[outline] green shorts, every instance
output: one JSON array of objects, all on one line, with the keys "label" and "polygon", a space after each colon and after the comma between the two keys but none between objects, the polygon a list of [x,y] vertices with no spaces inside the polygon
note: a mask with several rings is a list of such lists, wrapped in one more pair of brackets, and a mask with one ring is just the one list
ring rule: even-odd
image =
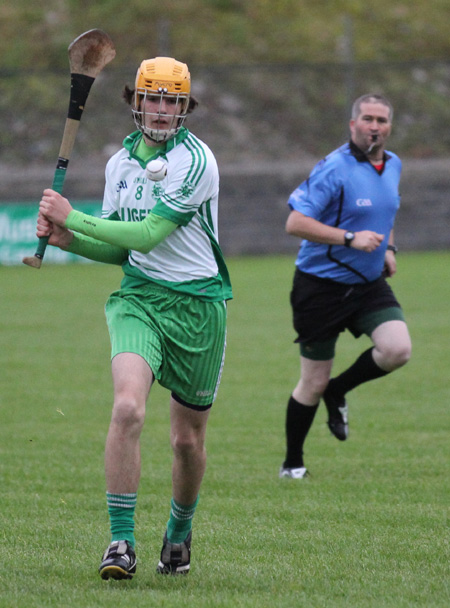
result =
[{"label": "green shorts", "polygon": [[144,287],[133,289],[122,289],[112,293],[106,304],[105,310],[111,342],[111,357],[124,352],[136,353],[146,360],[159,383],[174,393],[178,401],[189,407],[202,410],[211,405],[215,399],[219,385],[223,366],[226,342],[226,302],[210,302],[168,289],[155,283],[150,283]]}]

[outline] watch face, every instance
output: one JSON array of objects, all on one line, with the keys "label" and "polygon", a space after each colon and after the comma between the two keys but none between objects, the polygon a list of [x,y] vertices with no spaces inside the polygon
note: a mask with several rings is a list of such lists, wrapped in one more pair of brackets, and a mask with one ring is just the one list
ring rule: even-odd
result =
[{"label": "watch face", "polygon": [[355,235],[353,232],[349,231],[345,233],[344,238],[344,243],[346,247],[350,247]]}]

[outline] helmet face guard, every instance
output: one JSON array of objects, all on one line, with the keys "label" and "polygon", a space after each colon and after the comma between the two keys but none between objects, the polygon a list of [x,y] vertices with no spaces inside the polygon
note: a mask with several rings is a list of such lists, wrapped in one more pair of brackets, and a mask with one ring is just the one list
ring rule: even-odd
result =
[{"label": "helmet face guard", "polygon": [[158,57],[153,59],[143,61],[137,72],[132,113],[136,126],[146,137],[157,143],[162,143],[174,137],[181,128],[186,117],[189,105],[190,91],[190,75],[186,64],[177,61],[171,58]]},{"label": "helmet face guard", "polygon": [[[175,136],[181,128],[186,117],[189,100],[189,96],[168,93],[166,88],[162,88],[157,93],[143,89],[135,89],[135,95],[134,106],[132,109],[133,118],[138,129],[154,142],[162,143]],[[175,109],[174,114],[170,111]]]}]

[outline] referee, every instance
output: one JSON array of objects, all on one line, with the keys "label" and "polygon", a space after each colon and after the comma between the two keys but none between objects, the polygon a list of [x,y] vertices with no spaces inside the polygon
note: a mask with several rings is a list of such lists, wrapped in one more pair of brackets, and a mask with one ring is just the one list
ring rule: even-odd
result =
[{"label": "referee", "polygon": [[[396,273],[394,234],[394,220],[400,204],[399,187],[402,161],[393,153],[385,150],[385,143],[391,132],[393,112],[390,102],[381,95],[368,94],[357,99],[353,104],[350,125],[351,141],[334,151],[316,165],[309,177],[291,195],[287,203],[291,209],[286,226],[286,232],[302,239],[296,262],[291,298],[294,325],[300,346],[301,376],[288,402],[286,417],[286,456],[279,473],[282,478],[304,479],[308,474],[303,458],[303,447],[322,397],[327,408],[329,429],[336,438],[344,442],[348,436],[348,412],[346,394],[362,383],[382,377],[407,363],[411,353],[411,340],[402,310],[386,279]],[[372,344],[348,369],[330,380],[338,336],[347,329],[357,338],[364,333],[371,338]]]}]

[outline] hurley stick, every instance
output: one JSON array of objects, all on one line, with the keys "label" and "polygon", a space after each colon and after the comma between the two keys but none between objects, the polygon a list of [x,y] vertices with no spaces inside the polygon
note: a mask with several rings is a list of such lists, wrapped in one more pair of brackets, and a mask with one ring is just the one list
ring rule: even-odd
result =
[{"label": "hurley stick", "polygon": [[[93,29],[77,37],[70,45],[68,49],[71,77],[71,85],[69,106],[52,186],[53,190],[62,193],[66,172],[85,104],[94,80],[101,71],[115,56],[114,46],[109,36],[99,29]],[[40,237],[35,255],[23,258],[23,263],[35,268],[40,268],[48,242],[49,237]]]}]

